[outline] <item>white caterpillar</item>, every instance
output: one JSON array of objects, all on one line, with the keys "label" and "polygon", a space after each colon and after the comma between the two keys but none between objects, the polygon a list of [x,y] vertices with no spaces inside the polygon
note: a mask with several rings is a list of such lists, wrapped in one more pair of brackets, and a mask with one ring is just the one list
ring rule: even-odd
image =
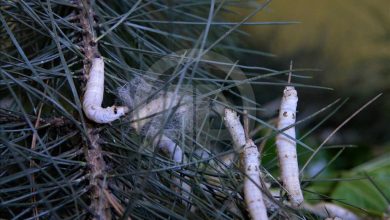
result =
[{"label": "white caterpillar", "polygon": [[225,126],[228,130],[232,138],[234,146],[234,149],[239,152],[246,143],[246,141],[245,132],[243,127],[236,112],[230,109],[226,108],[224,114],[225,112],[224,123],[225,121]]},{"label": "white caterpillar", "polygon": [[[287,191],[291,204],[295,207],[299,207],[304,200],[300,185],[299,176],[299,170],[297,158],[296,143],[293,139],[296,139],[295,127],[291,127],[276,135],[276,143],[278,156],[281,172],[281,178],[283,182],[284,187]],[[297,92],[293,86],[286,86],[284,90],[280,108],[278,125],[277,126],[278,130],[282,130],[294,124],[296,120],[296,111],[298,99]]]},{"label": "white caterpillar", "polygon": [[304,208],[308,211],[309,211],[315,214],[324,218],[330,218],[337,219],[335,218],[346,220],[359,220],[363,218],[361,218],[349,210],[335,204],[322,202],[323,203],[315,204],[317,205],[304,204]]},{"label": "white caterpillar", "polygon": [[244,129],[238,117],[236,112],[230,109],[225,109],[225,115],[224,119],[225,125],[228,129],[232,137],[234,144],[236,150],[240,150],[243,146],[243,160],[245,172],[246,175],[244,179],[244,195],[246,204],[252,220],[263,220],[268,219],[267,214],[266,208],[264,204],[262,193],[261,189],[258,187],[262,184],[260,183],[259,154],[258,149],[251,139],[246,139]]},{"label": "white caterpillar", "polygon": [[87,118],[97,123],[109,123],[119,118],[127,113],[129,109],[124,106],[114,106],[103,108],[101,105],[103,100],[104,88],[104,62],[102,57],[92,59],[92,66],[90,70],[89,77],[87,82],[86,89],[83,100],[83,109]]},{"label": "white caterpillar", "polygon": [[189,110],[190,97],[184,96],[179,96],[172,92],[167,92],[149,102],[138,107],[132,114],[131,121],[134,121],[131,125],[139,134],[143,127],[152,119],[156,119],[155,117],[159,118],[159,120],[163,120],[163,119],[168,117],[172,113],[176,115],[185,114],[189,114],[190,108]]},{"label": "white caterpillar", "polygon": [[[186,132],[189,126],[194,126],[192,123],[193,106],[192,97],[186,94],[163,91],[157,92],[157,89],[155,88],[142,77],[136,77],[125,86],[118,89],[118,96],[131,111],[129,117],[130,123],[130,127],[134,129],[136,133],[146,138],[151,142],[153,146],[169,155],[173,161],[180,163],[184,163],[188,161],[183,148],[177,144],[177,136],[181,133],[183,128]],[[181,181],[177,177],[172,180],[182,188],[181,194],[188,200],[190,200],[191,186]],[[148,99],[151,94],[155,94],[152,98]]]}]

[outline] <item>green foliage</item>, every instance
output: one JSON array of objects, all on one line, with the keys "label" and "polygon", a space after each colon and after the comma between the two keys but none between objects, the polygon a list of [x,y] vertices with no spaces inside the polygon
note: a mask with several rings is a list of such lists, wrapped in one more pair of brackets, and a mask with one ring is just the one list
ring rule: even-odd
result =
[{"label": "green foliage", "polygon": [[346,179],[338,183],[331,195],[332,198],[336,200],[340,200],[344,205],[347,204],[358,209],[362,209],[372,215],[383,216],[383,214],[388,212],[390,201],[390,189],[388,186],[390,179],[390,166],[389,155],[384,155],[361,165],[342,175],[342,179]]}]

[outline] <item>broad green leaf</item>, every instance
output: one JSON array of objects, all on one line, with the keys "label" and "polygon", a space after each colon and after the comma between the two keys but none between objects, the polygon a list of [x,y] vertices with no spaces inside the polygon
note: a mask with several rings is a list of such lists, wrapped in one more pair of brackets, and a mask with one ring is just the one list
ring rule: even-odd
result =
[{"label": "broad green leaf", "polygon": [[339,182],[331,195],[332,199],[338,200],[344,203],[366,210],[369,214],[376,215],[381,215],[389,208],[390,189],[388,185],[390,181],[390,164],[389,155],[384,155],[384,156],[368,162],[357,167],[342,176],[342,178],[361,177],[357,180],[345,181]]}]

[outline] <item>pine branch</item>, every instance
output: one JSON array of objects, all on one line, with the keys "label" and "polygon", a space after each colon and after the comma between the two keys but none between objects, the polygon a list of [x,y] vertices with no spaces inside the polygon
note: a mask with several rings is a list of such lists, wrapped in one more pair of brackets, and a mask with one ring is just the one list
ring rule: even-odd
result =
[{"label": "pine branch", "polygon": [[[86,153],[85,157],[89,168],[89,174],[90,198],[91,202],[90,207],[95,219],[107,220],[111,218],[111,212],[110,208],[112,207],[120,214],[123,209],[108,189],[106,177],[107,166],[104,160],[104,154],[101,146],[99,142],[100,137],[98,131],[93,123],[89,122],[87,124],[87,134],[88,138],[87,143],[84,147]],[[93,9],[90,0],[77,0],[79,20],[83,31],[82,34],[82,43],[84,55],[85,54],[83,71],[84,75],[84,79],[88,79],[92,64],[92,60],[97,57],[101,57],[98,50],[98,46],[95,40],[96,36],[94,28],[96,24],[93,14]]]},{"label": "pine branch", "polygon": [[[63,117],[64,116],[56,116],[43,118],[41,115],[41,117],[37,117],[37,116],[31,115],[29,118],[33,123],[37,123],[39,120],[39,126],[35,129],[40,129],[44,127],[57,128],[65,127],[68,126],[72,127],[73,125],[72,121]],[[21,123],[26,124],[26,122],[23,116],[17,115],[17,113],[16,112],[8,111],[1,109],[0,110],[0,124],[13,123]]]}]

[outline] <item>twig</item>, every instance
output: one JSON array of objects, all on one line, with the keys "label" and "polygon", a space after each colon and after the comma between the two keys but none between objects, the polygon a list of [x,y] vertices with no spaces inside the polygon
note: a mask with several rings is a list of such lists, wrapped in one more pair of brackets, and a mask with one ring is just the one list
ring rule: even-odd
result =
[{"label": "twig", "polygon": [[[106,197],[108,200],[111,206],[112,207],[113,207],[115,211],[116,211],[119,216],[122,216],[124,213],[124,209],[122,205],[121,205],[113,194],[106,189],[103,192]],[[128,219],[129,220],[130,220],[129,216]]]},{"label": "twig", "polygon": [[[34,194],[36,190],[34,186],[31,189],[32,197],[31,199],[34,206],[33,211],[33,213],[35,220],[39,220],[39,213],[38,208],[36,202],[36,198],[35,194]],[[42,109],[43,107],[43,103],[40,103],[38,110],[37,119],[34,125],[35,130],[36,129],[39,127]],[[36,144],[37,138],[38,135],[37,132],[34,132],[32,138],[31,145],[31,149],[33,152],[36,148]],[[35,185],[35,176],[33,173],[31,177],[32,181],[31,185]],[[30,168],[34,167],[35,163],[35,162],[32,158],[30,161]]]},{"label": "twig", "polygon": [[107,220],[111,219],[110,203],[107,197],[105,196],[104,191],[107,190],[107,183],[104,179],[106,175],[106,164],[103,157],[103,153],[101,147],[98,142],[99,138],[99,134],[92,128],[88,128],[88,132],[89,144],[87,152],[86,159],[89,169],[89,184],[91,188],[90,196],[91,202],[90,207],[93,213],[93,219],[100,220]]},{"label": "twig", "polygon": [[246,139],[250,139],[249,132],[249,121],[248,114],[247,110],[244,110],[243,113],[243,121],[244,129],[245,137]]},{"label": "twig", "polygon": [[[40,129],[44,127],[52,127],[57,128],[67,126],[71,126],[74,124],[69,120],[67,119],[62,116],[58,117],[54,116],[55,117],[43,118],[41,117],[39,118],[35,116],[32,116],[28,118],[35,123],[39,122],[37,127],[36,128],[36,129]],[[16,115],[11,115],[7,113],[3,116],[0,116],[0,124],[13,122],[22,123],[27,123],[24,118],[21,117]]]},{"label": "twig", "polygon": [[290,71],[288,77],[288,84],[292,83],[291,82],[292,69],[293,65],[293,61],[291,59],[290,64]]},{"label": "twig", "polygon": [[[89,170],[90,198],[91,202],[90,206],[93,217],[93,219],[108,220],[112,218],[110,208],[112,205],[116,211],[118,209],[118,205],[113,206],[112,198],[106,195],[110,194],[108,190],[107,183],[105,180],[107,167],[103,157],[103,152],[99,142],[99,133],[92,123],[87,123],[87,142],[84,148],[85,155]],[[100,54],[98,50],[97,45],[94,39],[96,39],[94,28],[96,24],[93,17],[93,10],[89,0],[78,0],[76,1],[78,8],[78,14],[81,26],[83,30],[83,41],[82,41],[84,56],[85,54],[83,71],[85,79],[92,79],[92,82],[88,80],[86,94],[84,98],[83,107],[86,104],[100,105],[99,100],[95,100],[88,103],[89,96],[93,96],[93,94],[90,89],[95,87],[88,84],[92,84],[95,79],[96,81],[96,76],[90,76],[90,73],[97,73],[92,71],[94,67],[92,64],[95,58],[99,58]],[[98,83],[99,89],[105,89],[100,85],[104,84],[104,64],[102,60],[95,60],[95,66],[99,70]],[[98,99],[102,99],[102,91],[97,91],[99,95]],[[87,99],[87,103],[85,103],[85,99]],[[103,80],[101,77],[103,74]]]}]

